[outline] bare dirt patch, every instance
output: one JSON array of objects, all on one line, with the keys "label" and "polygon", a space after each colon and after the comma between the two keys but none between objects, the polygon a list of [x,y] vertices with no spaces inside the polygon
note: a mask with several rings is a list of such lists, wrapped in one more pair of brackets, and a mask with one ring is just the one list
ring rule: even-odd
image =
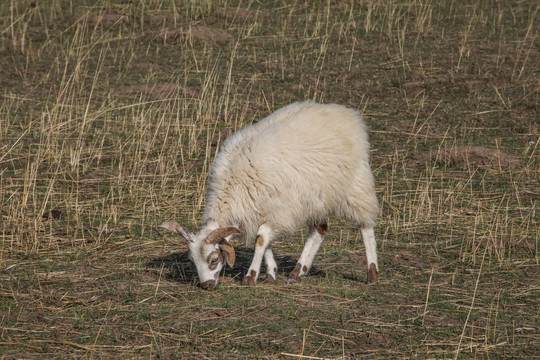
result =
[{"label": "bare dirt patch", "polygon": [[518,170],[521,166],[519,159],[500,150],[496,149],[492,149],[482,146],[454,146],[442,148],[437,152],[427,152],[421,153],[414,157],[409,163],[411,165],[419,165],[436,162],[455,165],[464,169],[474,169],[481,168],[490,171],[513,171]]},{"label": "bare dirt patch", "polygon": [[227,31],[222,29],[211,27],[204,26],[200,25],[196,25],[191,27],[186,33],[187,38],[192,42],[197,43],[209,44],[218,43],[222,44],[231,42],[235,38]]},{"label": "bare dirt patch", "polygon": [[219,18],[224,19],[232,23],[243,23],[247,21],[251,21],[257,18],[264,18],[266,14],[261,11],[254,11],[249,9],[241,8],[225,7],[227,8],[220,8],[215,11],[215,16]]},{"label": "bare dirt patch", "polygon": [[149,24],[158,26],[162,26],[164,24],[173,24],[177,22],[182,21],[183,19],[181,15],[177,13],[169,13],[167,14],[145,14],[142,19],[143,20],[145,24]]},{"label": "bare dirt patch", "polygon": [[180,86],[175,84],[143,84],[139,85],[129,85],[123,86],[117,89],[117,93],[124,95],[135,95],[142,94],[157,98],[165,98],[169,97],[174,94],[185,94],[190,96],[194,96],[194,91]]},{"label": "bare dirt patch", "polygon": [[141,16],[135,16],[126,12],[111,10],[104,10],[95,9],[95,10],[86,12],[79,17],[71,19],[70,25],[74,25],[78,22],[85,23],[90,26],[103,25],[101,26],[110,27],[116,24],[123,23],[128,24],[138,24],[143,23],[147,25],[152,25],[161,26],[165,24],[173,24],[182,20],[181,15],[177,13],[157,14],[145,14]]},{"label": "bare dirt patch", "polygon": [[128,21],[128,17],[126,14],[115,12],[100,13],[92,12],[87,12],[80,17],[72,20],[72,24],[76,24],[78,22],[85,23],[89,26],[93,26],[100,25],[107,27],[109,27],[121,22]]},{"label": "bare dirt patch", "polygon": [[158,37],[165,43],[172,41],[177,41],[185,43],[204,45],[227,44],[234,40],[234,36],[227,31],[219,28],[211,27],[200,25],[193,25],[195,26],[190,26],[188,30],[176,29],[169,29],[160,31]]}]

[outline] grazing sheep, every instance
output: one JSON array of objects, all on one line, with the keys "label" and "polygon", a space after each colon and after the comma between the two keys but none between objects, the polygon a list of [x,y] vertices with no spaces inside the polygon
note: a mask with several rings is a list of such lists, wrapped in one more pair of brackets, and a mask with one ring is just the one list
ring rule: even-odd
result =
[{"label": "grazing sheep", "polygon": [[202,218],[203,228],[195,235],[179,224],[171,221],[163,223],[162,227],[180,234],[187,240],[190,260],[196,265],[201,286],[206,289],[214,289],[219,281],[219,274],[225,263],[232,267],[235,260],[234,249],[225,238],[237,234],[248,243],[255,240],[256,245],[253,260],[243,281],[247,285],[255,285],[263,258],[266,264],[266,280],[274,283],[278,269],[269,243],[278,236],[291,233],[306,224],[309,228],[309,234],[299,260],[289,277],[288,282],[298,282],[308,271],[327,231],[326,220],[331,214],[359,224],[366,249],[368,269],[367,279],[370,284],[378,280],[378,265],[374,228],[378,215],[378,203],[375,192],[374,179],[370,168],[368,132],[359,112],[334,104],[319,104],[308,101],[288,105],[257,123],[236,132],[225,141],[214,161],[210,171],[206,199],[206,207]]}]

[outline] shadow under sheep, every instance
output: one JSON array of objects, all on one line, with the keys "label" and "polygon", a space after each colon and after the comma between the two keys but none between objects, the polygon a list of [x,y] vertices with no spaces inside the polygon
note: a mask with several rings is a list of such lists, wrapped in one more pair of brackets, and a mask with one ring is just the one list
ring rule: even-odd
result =
[{"label": "shadow under sheep", "polygon": [[[147,265],[151,268],[164,269],[163,276],[168,279],[184,283],[198,283],[197,272],[194,264],[190,262],[187,251],[183,251],[153,259]],[[225,276],[232,278],[240,284],[251,264],[254,253],[254,250],[240,248],[235,250],[236,258],[234,268],[225,267]],[[289,256],[278,256],[274,254],[278,267],[278,274],[287,277],[294,268],[298,260]],[[325,273],[313,265],[307,276],[321,276]],[[261,266],[260,282],[264,279],[265,273],[265,264]]]}]

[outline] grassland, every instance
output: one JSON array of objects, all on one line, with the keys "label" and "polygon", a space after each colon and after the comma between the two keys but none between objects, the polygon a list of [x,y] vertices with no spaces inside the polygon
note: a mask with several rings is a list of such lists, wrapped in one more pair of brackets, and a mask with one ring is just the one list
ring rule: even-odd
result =
[{"label": "grassland", "polygon": [[[535,0],[347,1],[117,1],[6,0],[0,3],[0,358],[239,358],[281,359],[430,358],[530,359],[540,357],[539,131],[540,117],[540,7]],[[361,109],[371,130],[372,160],[381,207],[378,237],[381,271],[379,284],[365,285],[365,253],[355,225],[335,219],[329,220],[329,234],[316,258],[313,271],[301,284],[287,285],[284,280],[302,249],[306,229],[273,245],[281,267],[278,285],[260,283],[254,288],[241,287],[240,281],[253,251],[237,243],[237,264],[217,290],[209,293],[193,285],[194,275],[181,240],[159,231],[157,225],[172,218],[196,230],[204,204],[205,182],[210,164],[222,141],[236,129],[255,122],[285,104],[304,99],[338,103]]]}]

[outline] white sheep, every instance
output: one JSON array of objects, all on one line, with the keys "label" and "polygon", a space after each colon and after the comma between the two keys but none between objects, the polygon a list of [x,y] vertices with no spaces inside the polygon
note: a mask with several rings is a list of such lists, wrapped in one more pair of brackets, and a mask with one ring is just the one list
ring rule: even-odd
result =
[{"label": "white sheep", "polygon": [[359,225],[366,250],[368,269],[367,282],[376,282],[378,278],[378,265],[374,227],[379,213],[373,176],[370,168],[368,132],[359,112],[336,104],[319,104],[308,101],[291,104],[275,112],[259,122],[236,132],[224,142],[211,167],[207,190],[205,211],[202,218],[203,228],[194,235],[183,226],[171,221],[163,223],[162,227],[180,234],[187,240],[189,257],[196,266],[201,286],[206,289],[213,289],[218,285],[220,272],[226,262],[232,268],[235,258],[234,249],[225,238],[239,234],[248,244],[254,240],[256,244],[253,260],[243,281],[247,285],[255,285],[264,256],[267,280],[274,283],[278,269],[269,243],[278,236],[291,233],[306,224],[309,228],[309,234],[299,260],[289,277],[288,282],[298,282],[309,270],[327,229],[326,220],[329,216],[338,216]]}]

